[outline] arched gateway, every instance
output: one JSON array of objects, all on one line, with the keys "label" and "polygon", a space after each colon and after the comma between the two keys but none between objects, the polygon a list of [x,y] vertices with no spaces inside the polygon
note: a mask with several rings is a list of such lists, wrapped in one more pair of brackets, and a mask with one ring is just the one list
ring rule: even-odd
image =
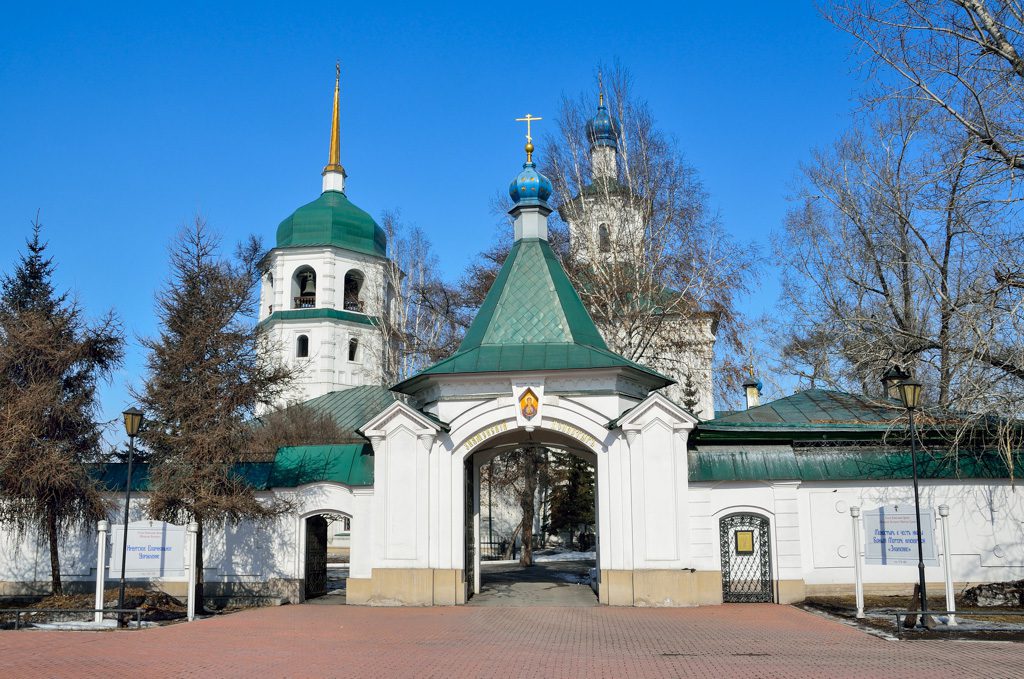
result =
[{"label": "arched gateway", "polygon": [[457,353],[393,388],[409,396],[409,402],[396,401],[362,427],[362,432],[372,443],[375,461],[374,490],[370,515],[363,520],[370,530],[369,568],[348,580],[348,602],[406,605],[462,604],[477,585],[474,513],[480,460],[505,448],[537,444],[567,449],[592,461],[596,465],[600,601],[622,605],[688,605],[721,599],[719,574],[693,572],[688,547],[688,499],[687,436],[697,420],[655,391],[672,381],[609,350],[547,242],[549,181],[536,171],[527,146],[527,162],[511,186],[516,241]]}]

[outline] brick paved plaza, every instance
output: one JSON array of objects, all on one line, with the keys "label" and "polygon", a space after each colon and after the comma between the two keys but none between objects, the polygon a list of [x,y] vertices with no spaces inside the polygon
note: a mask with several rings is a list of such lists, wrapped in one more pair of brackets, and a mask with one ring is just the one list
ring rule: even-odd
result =
[{"label": "brick paved plaza", "polygon": [[326,676],[349,677],[678,677],[683,676],[712,677],[1020,677],[1024,663],[1024,645],[1010,643],[890,642],[791,607],[765,604],[715,606],[691,609],[466,607],[421,609],[389,609],[307,605],[253,610],[187,624],[131,632],[0,632],[0,674],[13,677],[222,676],[257,678]]}]

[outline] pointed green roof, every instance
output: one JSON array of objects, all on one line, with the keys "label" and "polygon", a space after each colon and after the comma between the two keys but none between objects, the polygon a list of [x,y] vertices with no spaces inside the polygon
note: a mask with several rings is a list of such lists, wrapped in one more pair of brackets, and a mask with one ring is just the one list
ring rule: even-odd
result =
[{"label": "pointed green roof", "polygon": [[394,390],[407,393],[429,375],[495,372],[537,371],[620,367],[640,372],[659,387],[671,384],[672,380],[650,369],[628,360],[609,350],[547,241],[538,238],[520,240],[515,243],[456,353],[395,386]]}]

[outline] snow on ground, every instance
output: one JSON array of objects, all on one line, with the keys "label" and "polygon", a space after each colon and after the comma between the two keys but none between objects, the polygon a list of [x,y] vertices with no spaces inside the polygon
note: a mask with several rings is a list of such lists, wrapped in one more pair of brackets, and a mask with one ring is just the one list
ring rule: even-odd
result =
[{"label": "snow on ground", "polygon": [[585,552],[573,551],[563,551],[554,553],[536,554],[534,557],[534,563],[546,563],[564,561],[581,561],[596,560],[596,551]]}]

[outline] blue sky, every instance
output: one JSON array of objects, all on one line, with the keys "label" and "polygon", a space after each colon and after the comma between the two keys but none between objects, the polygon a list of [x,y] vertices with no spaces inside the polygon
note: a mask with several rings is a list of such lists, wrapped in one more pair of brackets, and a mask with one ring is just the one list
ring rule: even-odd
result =
[{"label": "blue sky", "polygon": [[[849,124],[860,82],[848,57],[849,39],[820,18],[812,2],[622,4],[618,3],[449,3],[445,4],[341,3],[206,4],[152,3],[70,5],[21,3],[1,10],[0,35],[0,268],[12,267],[37,209],[58,266],[57,285],[74,290],[92,315],[114,307],[131,337],[126,365],[103,392],[104,417],[113,418],[130,403],[126,385],[138,381],[143,359],[136,337],[154,334],[153,295],[167,277],[167,242],[179,226],[199,212],[232,243],[253,232],[270,246],[279,220],[319,194],[320,172],[326,160],[335,59],[343,61],[342,161],[349,173],[348,196],[374,216],[393,208],[430,235],[447,277],[456,278],[473,255],[493,242],[495,225],[489,202],[519,170],[523,132],[513,119],[527,112],[554,117],[560,97],[590,88],[597,64],[618,60],[633,72],[636,92],[649,102],[659,125],[676,139],[700,174],[726,227],[739,238],[769,247],[770,234],[780,228],[797,169],[813,147],[829,144]],[[750,314],[770,312],[778,300],[777,270],[767,270],[758,292],[742,304]]]}]

